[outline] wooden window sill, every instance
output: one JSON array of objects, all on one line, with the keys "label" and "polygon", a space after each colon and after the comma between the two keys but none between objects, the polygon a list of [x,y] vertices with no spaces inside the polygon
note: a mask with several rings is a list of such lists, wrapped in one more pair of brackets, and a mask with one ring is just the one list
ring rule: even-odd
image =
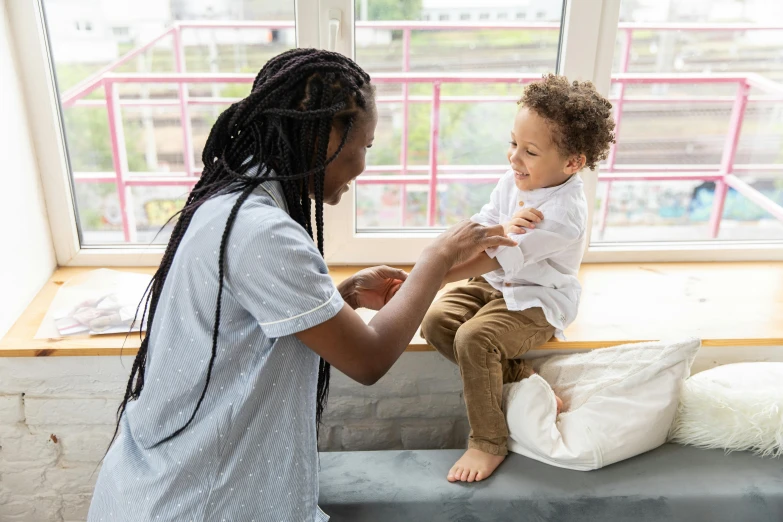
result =
[{"label": "wooden window sill", "polygon": [[[566,332],[567,341],[552,341],[539,348],[545,350],[591,349],[662,338],[701,337],[704,346],[783,346],[783,262],[753,262],[755,263],[585,264],[580,272],[583,294],[578,319]],[[33,339],[59,286],[72,277],[93,268],[59,268],[0,343],[0,357],[134,355],[139,345],[138,335],[77,336],[59,339]],[[358,267],[332,267],[332,275],[337,283],[355,272]],[[417,334],[408,347],[408,351],[428,351],[433,350]],[[126,268],[130,272],[151,273],[153,268]],[[361,310],[362,317],[369,320],[374,312]]]}]

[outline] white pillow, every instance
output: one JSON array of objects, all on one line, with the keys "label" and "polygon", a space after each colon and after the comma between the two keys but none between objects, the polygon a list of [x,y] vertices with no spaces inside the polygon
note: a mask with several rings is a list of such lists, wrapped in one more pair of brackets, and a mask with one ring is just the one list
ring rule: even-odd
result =
[{"label": "white pillow", "polygon": [[671,431],[671,441],[707,448],[721,448],[730,451],[753,451],[763,456],[783,457],[783,363],[742,363],[726,365],[699,373],[687,380],[684,386],[677,415]]},{"label": "white pillow", "polygon": [[[681,388],[701,343],[697,338],[678,342],[653,342],[599,349],[584,353],[546,358],[536,366],[537,374],[520,382],[505,385],[503,402],[509,429],[509,450],[555,466],[584,471],[597,469],[656,448],[665,442],[676,412]],[[553,387],[564,403],[564,412],[557,416]]]}]

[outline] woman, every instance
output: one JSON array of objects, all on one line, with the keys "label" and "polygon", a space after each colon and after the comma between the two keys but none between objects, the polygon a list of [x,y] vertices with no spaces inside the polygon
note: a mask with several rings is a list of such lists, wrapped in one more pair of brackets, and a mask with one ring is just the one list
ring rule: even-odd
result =
[{"label": "woman", "polygon": [[[325,405],[331,364],[360,383],[370,386],[386,373],[409,343],[449,268],[490,247],[515,243],[503,236],[502,227],[486,228],[469,222],[455,226],[432,243],[409,275],[384,266],[362,271],[335,288],[323,259],[323,204],[337,204],[353,179],[364,171],[366,149],[372,146],[377,117],[370,77],[352,61],[339,54],[299,48],[272,59],[257,75],[250,95],[224,112],[215,123],[203,151],[204,172],[184,206],[149,292],[147,334],[136,357],[118,416],[118,429],[99,476],[89,515],[89,521],[307,521],[328,519],[317,507],[318,491],[317,426]],[[353,310],[358,307],[383,308],[367,326]],[[314,201],[315,227],[310,223]]]}]

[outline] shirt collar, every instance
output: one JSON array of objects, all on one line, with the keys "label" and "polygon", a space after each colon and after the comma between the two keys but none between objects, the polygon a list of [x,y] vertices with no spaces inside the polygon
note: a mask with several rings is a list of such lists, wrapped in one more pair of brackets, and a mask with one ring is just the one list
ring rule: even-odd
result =
[{"label": "shirt collar", "polygon": [[535,189],[531,191],[524,191],[517,189],[521,199],[532,204],[534,201],[537,204],[547,199],[557,192],[568,190],[572,186],[576,187],[582,184],[581,178],[576,174],[562,184],[554,187]]},{"label": "shirt collar", "polygon": [[[274,171],[270,169],[268,169],[262,176],[269,179],[259,185],[254,191],[257,194],[267,194],[272,198],[276,206],[288,213],[288,208],[287,203],[281,183],[273,179],[277,176]],[[255,165],[248,170],[248,175],[256,175],[259,170],[259,165]],[[243,165],[251,161],[252,161],[252,156],[246,159]]]},{"label": "shirt collar", "polygon": [[257,190],[267,194],[272,198],[276,205],[287,213],[288,213],[288,208],[286,199],[280,181],[270,180],[262,183]]}]

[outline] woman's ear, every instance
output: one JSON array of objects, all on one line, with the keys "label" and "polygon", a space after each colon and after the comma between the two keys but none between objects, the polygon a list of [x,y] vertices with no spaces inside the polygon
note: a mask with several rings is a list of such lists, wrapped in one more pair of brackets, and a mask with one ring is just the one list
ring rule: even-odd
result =
[{"label": "woman's ear", "polygon": [[327,152],[325,160],[327,160],[333,156],[339,147],[342,140],[343,134],[340,128],[336,125],[332,125],[330,132],[329,139],[329,143],[327,148]]},{"label": "woman's ear", "polygon": [[578,172],[583,169],[586,163],[586,156],[583,154],[579,155],[570,157],[567,162],[564,171],[567,175],[572,175]]}]

